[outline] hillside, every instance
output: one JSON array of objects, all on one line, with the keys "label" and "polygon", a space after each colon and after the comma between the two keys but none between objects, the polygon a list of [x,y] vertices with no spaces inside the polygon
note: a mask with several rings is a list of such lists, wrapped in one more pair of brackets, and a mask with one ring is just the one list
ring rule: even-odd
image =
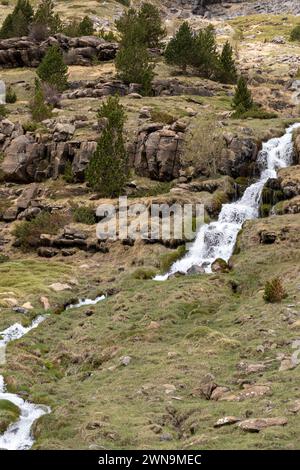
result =
[{"label": "hillside", "polygon": [[[115,0],[78,2],[54,1],[54,11],[64,26],[38,40],[30,28],[27,35],[0,38],[0,80],[6,88],[6,102],[0,110],[0,449],[132,450],[137,449],[180,450],[213,449],[299,450],[300,440],[299,342],[300,338],[300,134],[299,130],[300,40],[291,40],[291,33],[300,23],[300,8],[297,1],[200,2],[193,12],[194,2],[156,2],[167,34],[141,54],[135,48],[130,73],[134,73],[142,59],[154,66],[149,90],[121,76],[117,60],[124,43],[116,22],[128,8]],[[192,224],[195,230],[195,204],[202,204],[205,224],[188,244],[186,236],[176,237],[174,217],[170,238],[121,237],[121,221],[117,226],[116,239],[97,239],[96,227],[106,214],[98,215],[97,208],[109,203],[120,214],[118,195],[126,196],[130,222],[136,213],[153,216],[153,204],[193,205]],[[198,50],[186,48],[187,65],[167,59],[166,46],[186,20],[192,29],[194,38],[212,25],[215,44],[212,64],[194,62]],[[67,67],[65,87],[49,90],[49,75],[38,72],[52,47]],[[68,37],[65,28],[74,20],[80,22],[86,15],[92,21],[93,34]],[[233,106],[241,76],[252,99],[248,109]],[[228,41],[236,74],[231,80],[221,69],[221,54]],[[126,154],[129,168],[120,192],[108,190],[121,176],[115,160]],[[16,1],[0,2],[0,26],[16,5]],[[112,156],[104,170],[99,164],[89,170],[97,148],[102,159]],[[22,414],[28,401],[31,424],[22,437]],[[119,107],[112,118],[103,104],[116,95]],[[173,264],[191,255],[195,256],[186,269]],[[93,185],[98,173],[102,173],[101,184]],[[40,314],[46,317],[36,324],[32,323]],[[164,282],[154,277],[170,274]],[[39,1],[30,1],[36,11]],[[17,96],[7,100],[7,91]],[[162,224],[163,215],[155,223]]]}]

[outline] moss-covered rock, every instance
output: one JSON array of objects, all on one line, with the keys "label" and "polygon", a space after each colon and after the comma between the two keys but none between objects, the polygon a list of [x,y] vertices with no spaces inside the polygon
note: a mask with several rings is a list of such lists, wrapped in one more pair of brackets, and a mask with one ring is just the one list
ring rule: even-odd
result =
[{"label": "moss-covered rock", "polygon": [[4,433],[9,426],[10,425],[16,421],[17,421],[20,415],[20,410],[18,407],[8,400],[4,399],[0,400],[0,433]]}]

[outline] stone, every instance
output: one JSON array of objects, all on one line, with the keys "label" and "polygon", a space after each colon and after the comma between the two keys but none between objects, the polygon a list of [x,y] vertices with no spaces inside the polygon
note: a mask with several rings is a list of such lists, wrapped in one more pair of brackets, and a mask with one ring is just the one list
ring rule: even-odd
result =
[{"label": "stone", "polygon": [[124,356],[120,358],[120,361],[121,365],[126,366],[128,366],[131,362],[132,358],[129,356]]},{"label": "stone", "polygon": [[172,435],[169,433],[164,433],[160,435],[159,439],[161,442],[165,442],[172,441],[173,439]]},{"label": "stone", "polygon": [[57,283],[54,283],[49,286],[53,291],[57,292],[61,292],[67,290],[72,290],[71,286],[69,284],[65,283],[55,282]]},{"label": "stone", "polygon": [[37,251],[38,256],[45,258],[50,258],[55,257],[58,253],[58,251],[56,249],[48,247],[39,247]]},{"label": "stone", "polygon": [[24,210],[28,208],[31,202],[35,197],[37,195],[38,189],[37,184],[33,184],[23,190],[21,195],[17,200],[16,205],[18,209],[23,211]]},{"label": "stone", "polygon": [[211,267],[212,271],[212,272],[219,273],[217,272],[224,273],[228,273],[230,270],[228,263],[224,260],[220,258],[219,258],[213,262]]},{"label": "stone", "polygon": [[40,297],[40,301],[42,304],[45,311],[46,309],[46,311],[50,309],[50,303],[48,298],[44,296],[42,296]]},{"label": "stone", "polygon": [[205,269],[202,267],[198,265],[193,265],[192,267],[188,269],[187,274],[188,275],[196,275],[205,273]]},{"label": "stone", "polygon": [[280,418],[259,418],[249,419],[242,421],[238,424],[238,427],[244,431],[247,432],[257,433],[266,428],[272,427],[275,426],[285,426],[288,422],[287,418],[283,418],[279,417]]},{"label": "stone", "polygon": [[231,425],[235,424],[241,421],[241,418],[240,418],[233,416],[227,416],[223,418],[221,418],[214,424],[214,428],[220,428],[224,426]]},{"label": "stone", "polygon": [[15,206],[11,206],[13,207],[10,207],[3,213],[2,218],[5,222],[12,222],[17,219],[18,213],[18,208]]},{"label": "stone", "polygon": [[76,129],[74,125],[69,123],[62,123],[58,122],[55,127],[54,130],[53,137],[54,141],[59,142],[63,142],[68,140],[72,138]]},{"label": "stone", "polygon": [[150,329],[159,329],[160,327],[160,323],[155,321],[151,321],[147,328]]},{"label": "stone", "polygon": [[30,310],[34,309],[34,308],[30,302],[27,302],[23,304],[22,307],[23,308],[26,310]]},{"label": "stone", "polygon": [[238,402],[259,397],[265,396],[269,396],[272,394],[270,386],[266,385],[251,385],[245,384],[244,389],[236,393],[232,392],[228,392],[221,395],[218,399],[220,401],[236,401]]},{"label": "stone", "polygon": [[291,413],[298,414],[300,411],[300,399],[299,399],[295,401],[288,409]]}]

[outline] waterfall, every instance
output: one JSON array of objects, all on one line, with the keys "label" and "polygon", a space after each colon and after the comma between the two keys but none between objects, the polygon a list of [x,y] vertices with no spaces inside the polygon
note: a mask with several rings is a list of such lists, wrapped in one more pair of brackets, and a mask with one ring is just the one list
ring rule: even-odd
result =
[{"label": "waterfall", "polygon": [[261,174],[259,180],[248,187],[240,200],[229,204],[223,204],[218,220],[209,224],[203,225],[200,229],[193,244],[185,257],[173,264],[170,271],[166,274],[162,276],[156,276],[155,280],[160,281],[166,280],[169,276],[178,272],[186,273],[192,266],[197,265],[203,267],[207,273],[211,273],[211,267],[214,261],[219,258],[228,261],[233,252],[238,234],[246,220],[250,220],[258,217],[259,213],[259,207],[263,188],[268,179],[277,177],[277,170],[292,165],[293,155],[293,130],[300,126],[300,122],[289,127],[281,138],[273,138],[264,144],[258,156],[258,160],[261,170]]}]

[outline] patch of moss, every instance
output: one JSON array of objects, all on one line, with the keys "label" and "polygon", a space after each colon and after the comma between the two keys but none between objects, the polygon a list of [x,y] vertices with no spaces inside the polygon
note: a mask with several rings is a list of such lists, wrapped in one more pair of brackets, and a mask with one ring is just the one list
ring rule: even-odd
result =
[{"label": "patch of moss", "polygon": [[4,433],[9,426],[10,425],[18,420],[20,415],[20,409],[10,401],[4,399],[0,399],[0,433]]}]

